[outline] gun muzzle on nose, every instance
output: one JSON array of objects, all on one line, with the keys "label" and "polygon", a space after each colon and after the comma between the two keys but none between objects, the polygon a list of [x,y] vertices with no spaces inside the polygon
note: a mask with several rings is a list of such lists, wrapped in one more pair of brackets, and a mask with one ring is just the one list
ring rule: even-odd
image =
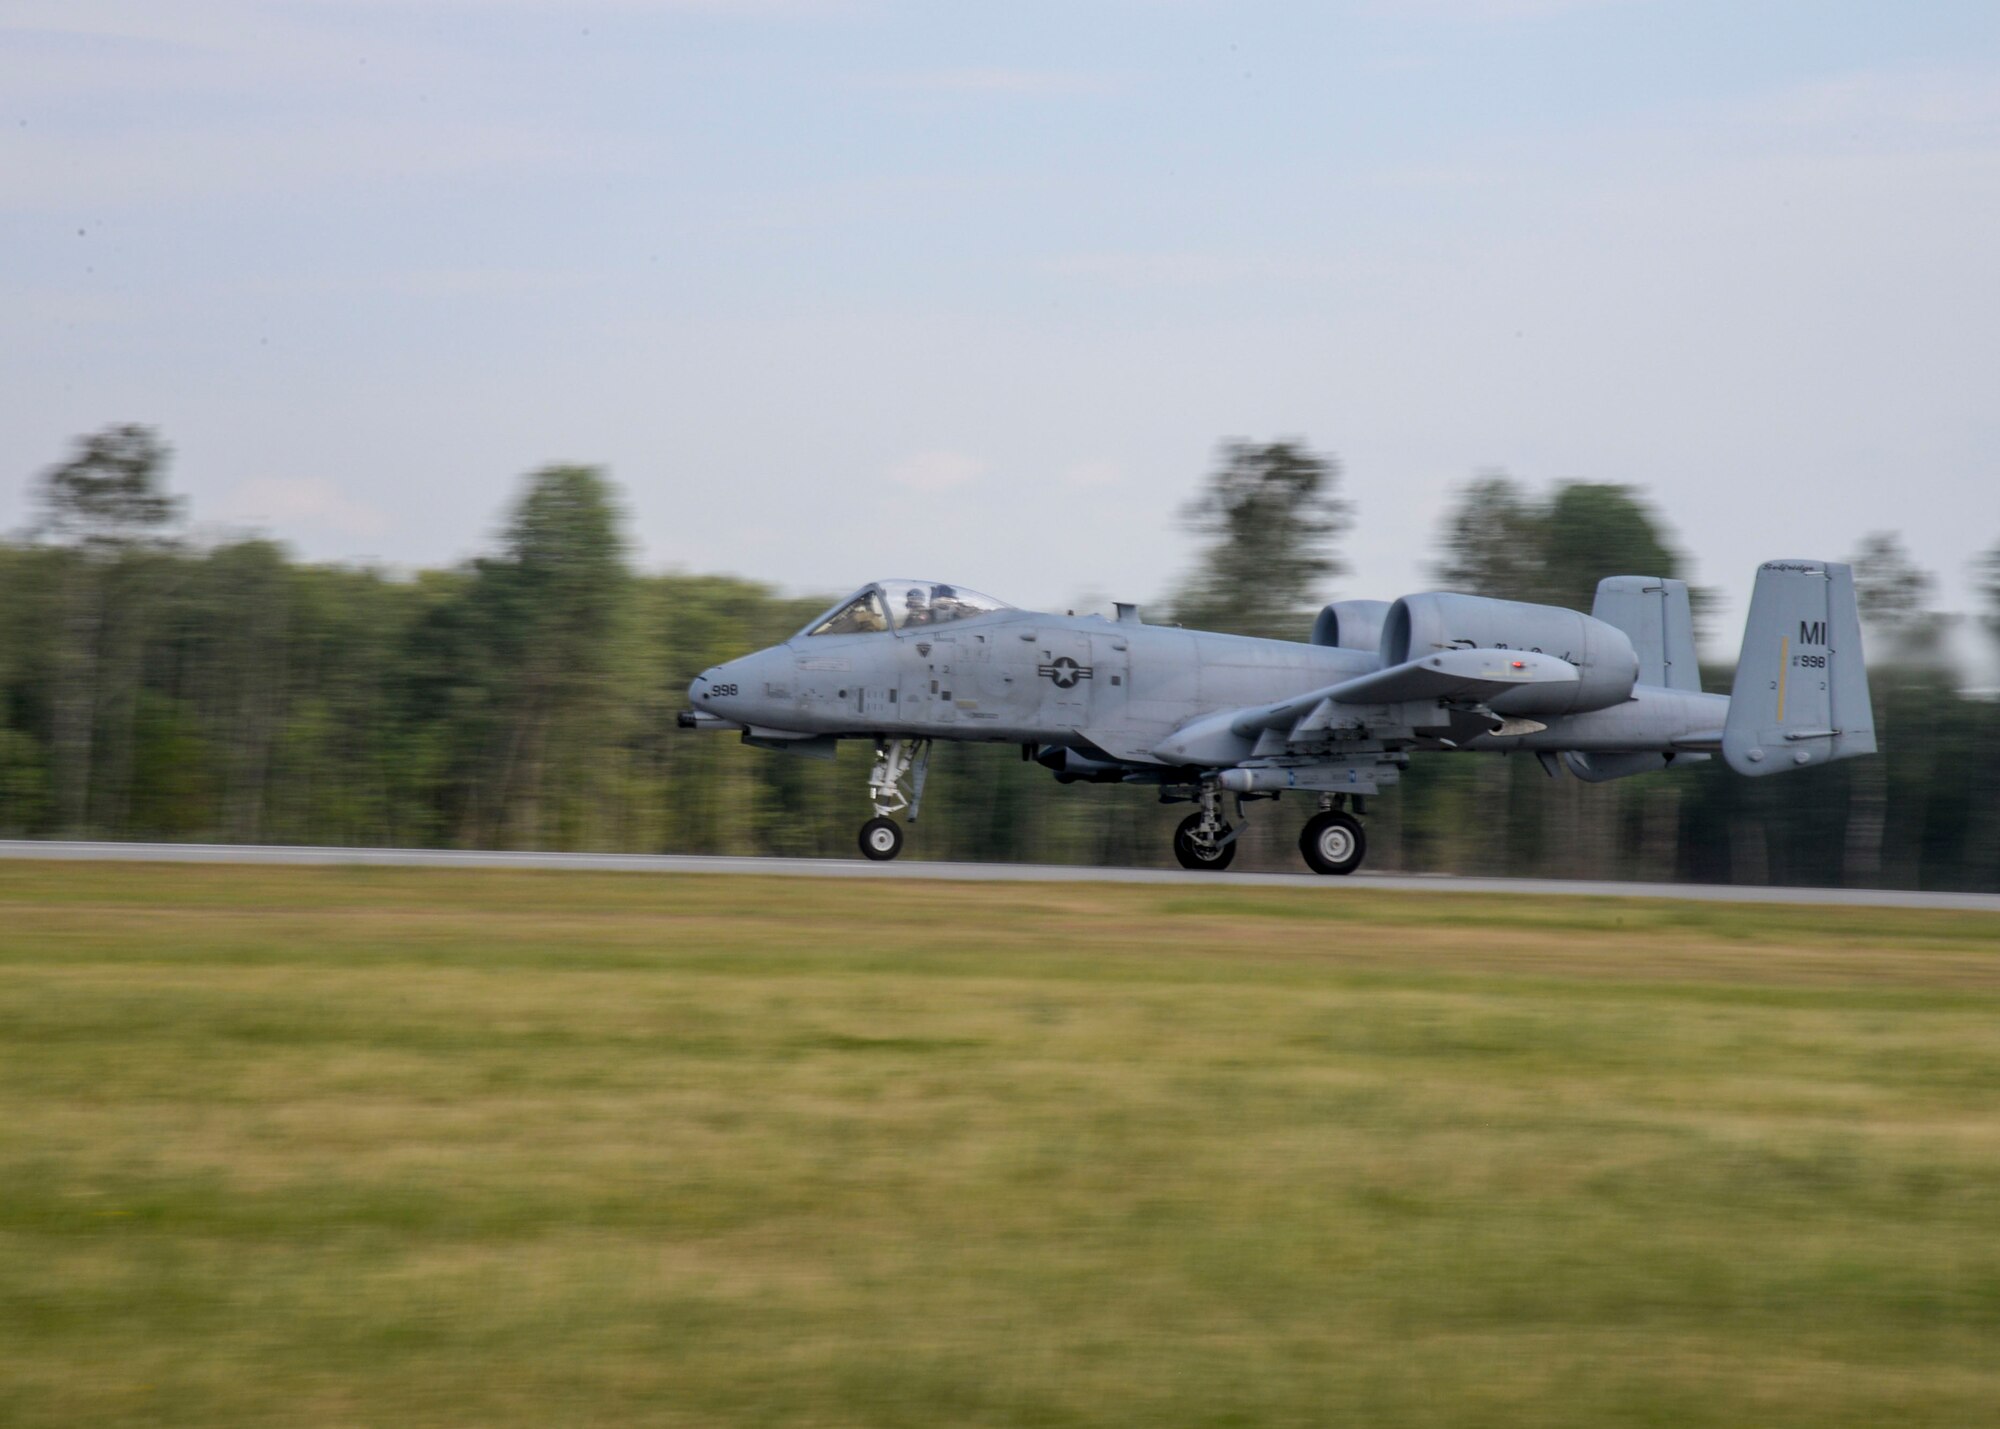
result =
[{"label": "gun muzzle on nose", "polygon": [[685,729],[738,728],[737,724],[723,717],[711,708],[710,697],[715,684],[713,677],[719,671],[712,669],[696,677],[689,686],[688,697],[693,708],[679,712],[676,719],[677,727]]}]

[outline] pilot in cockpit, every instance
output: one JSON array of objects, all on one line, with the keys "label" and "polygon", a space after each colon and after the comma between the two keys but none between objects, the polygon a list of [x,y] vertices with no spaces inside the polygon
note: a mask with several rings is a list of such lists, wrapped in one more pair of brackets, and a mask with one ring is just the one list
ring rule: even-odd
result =
[{"label": "pilot in cockpit", "polygon": [[1008,609],[1004,603],[954,585],[899,580],[870,584],[800,634],[808,637],[865,634],[955,622]]}]

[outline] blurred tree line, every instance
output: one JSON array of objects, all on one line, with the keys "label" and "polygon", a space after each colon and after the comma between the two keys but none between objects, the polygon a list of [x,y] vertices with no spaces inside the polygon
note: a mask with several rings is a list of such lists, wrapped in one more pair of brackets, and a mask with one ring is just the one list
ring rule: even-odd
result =
[{"label": "blurred tree line", "polygon": [[[615,491],[596,469],[556,465],[529,475],[494,554],[405,578],[375,569],[300,563],[267,539],[190,544],[165,479],[170,454],[151,429],[122,425],[88,436],[36,482],[37,521],[0,551],[0,835],[849,856],[865,807],[866,746],[851,744],[834,763],[762,751],[674,726],[690,678],[708,665],[788,637],[838,593],[794,598],[737,577],[635,572]],[[1930,583],[1891,534],[1876,534],[1857,552],[1882,757],[1752,782],[1711,764],[1597,786],[1547,777],[1533,759],[1423,757],[1370,811],[1372,869],[2000,889],[2000,702],[1962,692],[1941,653],[1946,621],[1929,609]],[[1304,638],[1350,522],[1337,463],[1301,442],[1225,443],[1204,492],[1184,513],[1201,554],[1170,600],[1170,618],[1205,628]],[[1641,494],[1621,486],[1569,482],[1538,494],[1496,473],[1471,481],[1443,521],[1436,573],[1441,587],[1588,608],[1598,578],[1619,572],[1683,575],[1685,563]],[[1174,816],[1142,788],[1059,786],[1010,746],[939,746],[909,857],[1165,864]],[[1297,868],[1295,834],[1309,807],[1254,803],[1240,867]],[[2000,546],[1981,571],[1991,638],[2000,641]],[[1727,690],[1729,671],[1708,671],[1707,688]]]}]

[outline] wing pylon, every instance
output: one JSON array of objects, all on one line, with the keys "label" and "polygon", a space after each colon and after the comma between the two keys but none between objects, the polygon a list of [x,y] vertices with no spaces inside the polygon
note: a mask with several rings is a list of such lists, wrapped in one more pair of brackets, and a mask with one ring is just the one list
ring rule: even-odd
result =
[{"label": "wing pylon", "polygon": [[1581,676],[1576,667],[1556,657],[1535,652],[1500,649],[1464,649],[1439,652],[1282,701],[1237,712],[1231,720],[1232,731],[1246,735],[1289,725],[1322,728],[1337,721],[1337,706],[1370,706],[1437,699],[1485,700],[1521,686],[1575,683]]},{"label": "wing pylon", "polygon": [[1244,740],[1255,746],[1309,742],[1338,727],[1357,724],[1365,711],[1383,706],[1446,701],[1482,702],[1520,687],[1573,684],[1582,677],[1575,666],[1559,658],[1532,651],[1472,648],[1441,651],[1272,703],[1213,714],[1189,723],[1155,748],[1158,756],[1178,762],[1228,764],[1245,756]]}]

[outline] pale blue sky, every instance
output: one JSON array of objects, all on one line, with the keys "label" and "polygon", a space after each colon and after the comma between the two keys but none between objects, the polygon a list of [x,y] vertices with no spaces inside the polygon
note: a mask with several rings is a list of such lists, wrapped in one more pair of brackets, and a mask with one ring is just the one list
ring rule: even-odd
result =
[{"label": "pale blue sky", "polygon": [[265,527],[310,556],[441,564],[488,542],[521,472],[553,459],[605,463],[626,491],[645,564],[752,574],[794,590],[844,588],[884,572],[932,573],[1026,603],[1156,596],[1189,558],[1175,519],[1221,436],[1301,435],[1343,457],[1358,517],[1340,593],[1390,595],[1422,585],[1451,488],[1480,468],[1648,486],[1705,580],[1740,598],[1760,557],[1845,554],[1868,528],[1897,528],[1963,606],[1966,561],[2000,536],[2000,6],[1984,3],[1649,3],[1645,0],[1437,0],[1323,5],[1149,0],[979,6],[864,0],[209,0],[0,0],[0,445],[10,465],[0,523],[21,521],[25,484],[80,432],[124,419],[157,423],[180,452],[174,480],[209,527]]}]

